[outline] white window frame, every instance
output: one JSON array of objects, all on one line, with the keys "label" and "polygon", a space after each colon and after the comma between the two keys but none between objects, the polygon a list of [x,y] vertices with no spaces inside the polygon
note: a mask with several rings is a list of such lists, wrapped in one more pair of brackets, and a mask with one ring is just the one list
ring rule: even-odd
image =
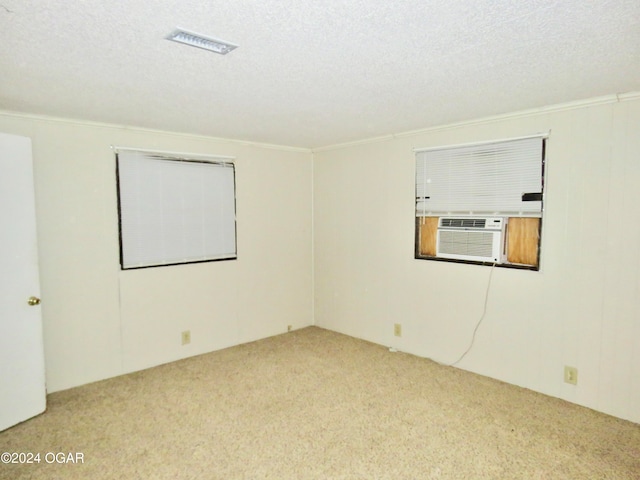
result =
[{"label": "white window frame", "polygon": [[[473,263],[539,270],[545,183],[545,155],[548,132],[529,136],[484,142],[414,149],[416,162],[415,195],[415,258]],[[491,228],[479,224],[469,228],[462,225],[471,221],[489,223]],[[440,243],[445,234],[456,238],[454,244]],[[460,223],[461,227],[448,227],[441,223],[446,220]]]}]

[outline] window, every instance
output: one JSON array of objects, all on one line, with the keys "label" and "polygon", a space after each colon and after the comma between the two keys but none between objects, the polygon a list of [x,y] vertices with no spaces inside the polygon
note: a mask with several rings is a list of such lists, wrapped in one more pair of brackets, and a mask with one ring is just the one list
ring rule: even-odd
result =
[{"label": "window", "polygon": [[120,236],[120,253],[121,269],[127,269],[231,259],[236,259],[235,180],[235,169],[231,157],[208,157],[125,149],[116,149],[116,158]]},{"label": "window", "polygon": [[458,261],[535,269],[539,268],[541,222],[543,210],[545,134],[522,138],[456,146],[416,149],[416,229],[415,258]]}]

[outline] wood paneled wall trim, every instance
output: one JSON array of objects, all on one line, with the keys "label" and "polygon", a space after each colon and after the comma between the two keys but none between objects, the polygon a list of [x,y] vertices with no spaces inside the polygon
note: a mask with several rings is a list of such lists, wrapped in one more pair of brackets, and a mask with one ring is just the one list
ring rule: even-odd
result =
[{"label": "wood paneled wall trim", "polygon": [[418,255],[422,257],[425,256],[429,256],[436,257],[436,245],[438,222],[438,217],[420,217],[417,219],[418,239]]},{"label": "wood paneled wall trim", "polygon": [[509,219],[507,226],[507,261],[510,263],[537,266],[539,257],[540,225],[540,218],[522,218],[514,217]]}]

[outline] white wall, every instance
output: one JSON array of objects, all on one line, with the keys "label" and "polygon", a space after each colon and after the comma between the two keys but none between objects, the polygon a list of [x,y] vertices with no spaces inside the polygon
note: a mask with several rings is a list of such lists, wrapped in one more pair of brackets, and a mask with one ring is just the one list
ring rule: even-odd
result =
[{"label": "white wall", "polygon": [[[472,348],[459,367],[596,409],[640,423],[640,134],[640,96],[629,95],[619,102],[613,97],[579,105],[565,106],[440,128],[317,151],[314,155],[314,186],[315,320],[317,325],[449,364],[465,352],[482,311],[491,268],[414,259],[414,148],[516,137],[551,130],[547,151],[546,195],[540,272],[495,268],[491,280],[487,311]],[[578,386],[563,383],[563,366],[578,367]],[[402,338],[393,337],[393,323],[402,323]]]},{"label": "white wall", "polygon": [[[0,113],[0,131],[32,137],[33,148],[47,383],[50,392],[285,332],[288,324],[298,328],[312,324],[312,154],[300,149],[276,148],[216,139]],[[115,160],[111,145],[163,150],[236,156],[238,260],[120,272],[119,263]],[[181,331],[190,329],[192,344],[181,347]]]},{"label": "white wall", "polygon": [[[430,130],[314,152],[277,148],[216,139],[0,113],[0,131],[29,136],[33,142],[47,377],[50,392],[264,337],[312,324],[327,328],[443,362],[452,362],[467,348],[474,327],[480,317],[491,270],[487,267],[414,260],[414,148],[506,138],[550,130],[541,272],[495,269],[492,276],[487,314],[478,331],[474,347],[458,366],[640,423],[640,224],[638,220],[640,200],[640,96],[630,95],[620,102],[606,100],[578,107],[552,109]],[[239,260],[121,272],[119,268],[114,155],[109,145],[236,156]],[[563,384],[563,365],[579,368],[578,386]],[[192,345],[180,346],[180,331],[192,331]],[[393,323],[402,323],[403,337],[393,337]]]}]

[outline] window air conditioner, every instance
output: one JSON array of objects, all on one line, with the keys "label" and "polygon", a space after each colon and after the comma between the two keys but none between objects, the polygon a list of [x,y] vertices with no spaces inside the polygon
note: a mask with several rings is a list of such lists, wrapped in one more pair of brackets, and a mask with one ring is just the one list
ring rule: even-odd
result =
[{"label": "window air conditioner", "polygon": [[477,261],[497,263],[501,262],[503,258],[503,242],[505,219],[500,217],[440,217],[438,224],[436,246],[436,257],[473,261]]}]

